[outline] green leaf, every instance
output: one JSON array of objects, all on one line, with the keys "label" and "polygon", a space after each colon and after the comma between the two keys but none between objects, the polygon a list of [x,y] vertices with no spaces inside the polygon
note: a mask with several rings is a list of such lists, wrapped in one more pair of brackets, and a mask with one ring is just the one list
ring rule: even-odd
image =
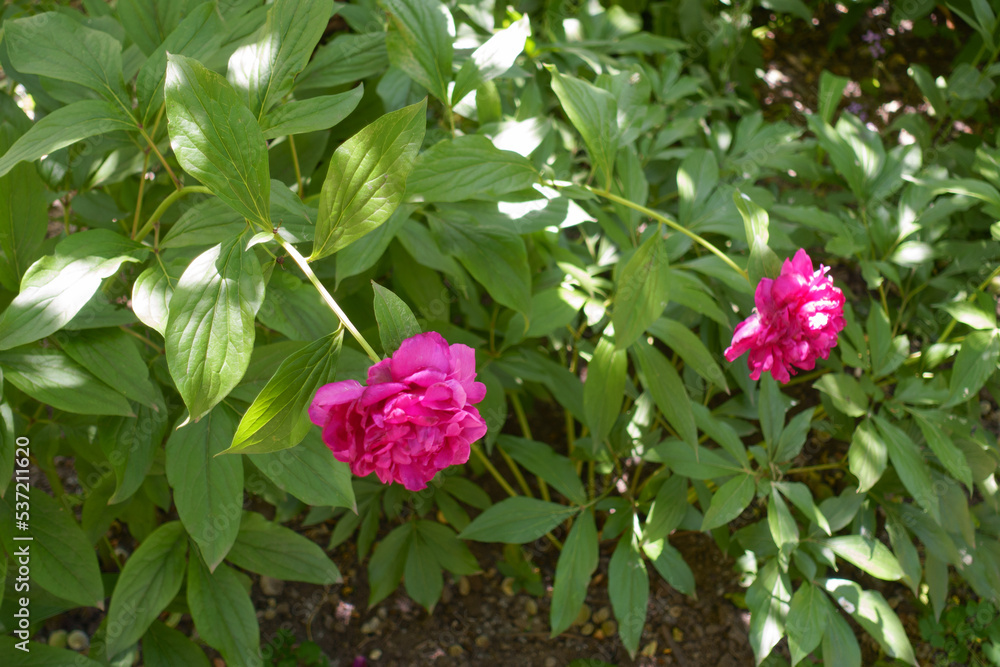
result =
[{"label": "green leaf", "polygon": [[110,231],[98,229],[72,234],[59,242],[55,249],[55,254],[42,257],[29,268],[22,279],[20,292],[0,316],[0,350],[10,349],[48,336],[65,326],[87,303],[99,288],[103,279],[115,274],[123,263],[140,261],[149,252],[146,248]]},{"label": "green leaf", "polygon": [[235,571],[224,565],[212,571],[198,558],[192,558],[188,573],[187,592],[187,602],[198,634],[208,644],[219,651],[226,663],[234,665],[251,664],[260,660],[260,631],[254,607],[249,594]]},{"label": "green leaf", "polygon": [[270,453],[247,455],[252,463],[276,486],[311,506],[347,507],[356,512],[356,503],[348,465],[336,460],[319,435],[321,430],[317,427],[309,430],[302,442],[295,447]]},{"label": "green leaf", "polygon": [[[900,620],[883,596],[875,591],[862,590],[855,582],[843,579],[826,579],[821,582],[831,598],[877,641],[889,656],[913,665],[917,664],[913,649]],[[827,648],[824,642],[824,654]]]},{"label": "green leaf", "polygon": [[832,119],[847,86],[850,81],[848,78],[835,75],[825,70],[820,73],[819,96],[819,104],[818,113],[824,122],[829,124]]},{"label": "green leaf", "polygon": [[468,135],[438,142],[418,156],[406,184],[407,198],[418,197],[426,202],[455,202],[471,199],[495,200],[506,194],[530,188],[538,179],[538,174],[528,159],[514,152],[497,148],[489,138],[479,135]]},{"label": "green leaf", "polygon": [[149,371],[140,354],[134,339],[119,328],[60,332],[55,338],[68,356],[130,400],[152,407],[158,401],[159,393],[149,378]]},{"label": "green leaf", "polygon": [[348,117],[362,99],[364,85],[360,85],[351,90],[333,95],[320,96],[304,100],[294,100],[283,103],[266,114],[261,120],[261,126],[264,138],[268,140],[286,135],[301,134],[323,130],[333,127]]},{"label": "green leaf", "polygon": [[[32,263],[41,255],[48,222],[48,201],[45,195],[45,186],[35,165],[18,165],[0,179],[0,259],[0,282],[9,291],[17,291],[22,278]],[[0,122],[0,154],[6,153],[19,136],[10,124]]]},{"label": "green leaf", "polygon": [[484,83],[498,77],[510,69],[523,50],[527,39],[530,35],[529,17],[525,15],[507,27],[497,32],[473,52],[463,64],[456,76],[450,103],[457,104],[467,95]]},{"label": "green leaf", "polygon": [[163,335],[166,329],[169,310],[169,302],[173,293],[173,289],[183,272],[183,267],[176,260],[167,265],[168,274],[158,261],[148,267],[137,277],[133,287],[131,304],[133,311],[140,321]]},{"label": "green leaf", "polygon": [[599,540],[593,513],[589,510],[581,513],[575,520],[558,558],[556,567],[550,612],[551,638],[557,636],[572,624],[585,600],[591,577],[597,568],[599,557]]},{"label": "green leaf", "polygon": [[0,517],[6,519],[0,532],[6,552],[13,555],[16,549],[28,543],[30,551],[30,574],[32,587],[36,585],[61,599],[70,601],[80,606],[104,608],[104,588],[95,550],[68,510],[58,501],[39,489],[35,489],[30,498],[30,542],[15,542],[12,536],[22,531],[14,531],[14,497],[7,497],[7,511],[0,513]]},{"label": "green leaf", "polygon": [[272,452],[293,447],[301,442],[311,426],[307,410],[318,388],[334,381],[343,337],[342,329],[304,347],[286,358],[243,416],[228,452],[251,453]]},{"label": "green leaf", "polygon": [[796,482],[786,482],[774,482],[773,486],[777,489],[797,508],[811,521],[828,535],[833,534],[826,516],[822,513],[816,505],[809,487],[802,483]]},{"label": "green leaf", "polygon": [[293,340],[312,341],[327,335],[339,327],[339,321],[313,285],[300,279],[290,271],[272,271],[267,287],[265,298],[257,315],[258,321],[266,326],[279,332]]},{"label": "green leaf", "polygon": [[386,47],[386,33],[381,30],[363,34],[340,34],[317,50],[309,64],[297,79],[295,92],[331,88],[363,79],[382,72],[388,67],[389,63]]},{"label": "green leaf", "polygon": [[612,337],[606,332],[597,343],[593,356],[587,368],[587,375],[583,391],[584,412],[594,440],[598,442],[605,441],[619,415],[623,399],[628,362],[625,351],[617,348]]},{"label": "green leaf", "polygon": [[822,652],[824,664],[834,665],[846,667],[862,667],[861,650],[857,639],[852,628],[839,614],[834,612],[829,615],[827,628],[822,640]]},{"label": "green leaf", "polygon": [[270,183],[266,143],[256,119],[226,80],[197,61],[184,56],[171,54],[168,58],[165,88],[166,109],[172,149],[182,167],[240,214],[264,228],[270,228]]},{"label": "green leaf", "polygon": [[143,483],[152,465],[167,430],[167,407],[157,386],[153,404],[149,406],[133,403],[135,417],[121,417],[105,422],[97,435],[101,448],[114,470],[116,482],[114,492],[109,499],[109,504],[116,504],[130,498]]},{"label": "green leaf", "polygon": [[4,36],[7,52],[15,69],[21,73],[39,75],[83,85],[97,92],[104,98],[121,106],[126,110],[130,109],[130,97],[125,89],[122,71],[122,44],[108,33],[85,26],[68,15],[54,12],[47,12],[30,17],[4,22]]},{"label": "green leaf", "polygon": [[694,576],[690,568],[684,560],[680,552],[669,544],[666,538],[655,541],[646,541],[643,545],[644,552],[651,561],[659,574],[674,588],[685,595],[695,596],[695,581]]},{"label": "green leaf", "polygon": [[[723,372],[706,346],[689,328],[680,322],[666,317],[661,317],[649,325],[646,330],[676,352],[684,361],[688,365],[704,379],[708,382],[722,387],[728,393],[729,389]],[[669,280],[669,273],[663,277]]]},{"label": "green leaf", "polygon": [[441,242],[444,250],[454,255],[476,280],[484,286],[491,297],[501,304],[523,313],[529,313],[531,305],[531,274],[525,243],[517,233],[509,228],[478,222],[473,219],[463,220],[433,216],[428,216],[432,229]]},{"label": "green leaf", "polygon": [[922,412],[910,408],[909,411],[915,419],[928,445],[948,472],[956,479],[965,484],[971,493],[973,476],[965,454],[953,441],[940,426],[942,417],[940,413]]},{"label": "green leaf", "polygon": [[381,5],[389,12],[390,26],[385,38],[390,62],[430,92],[444,104],[448,104],[448,85],[452,77],[453,41],[455,37],[455,28],[453,18],[447,7],[437,0],[382,0]]},{"label": "green leaf", "polygon": [[669,298],[669,286],[666,272],[669,265],[666,248],[660,233],[655,233],[635,251],[618,275],[612,320],[615,328],[616,342],[619,349],[624,349],[631,345],[661,316]]},{"label": "green leaf", "polygon": [[798,526],[787,505],[779,492],[774,487],[769,497],[767,519],[772,537],[779,550],[783,552],[783,556],[779,558],[779,562],[783,564],[783,569],[787,569],[787,555],[799,544],[799,533]]},{"label": "green leaf", "polygon": [[107,656],[112,657],[134,644],[147,630],[152,623],[180,591],[185,571],[188,542],[182,524],[176,520],[162,525],[141,543],[126,563],[120,574],[111,598],[107,622],[106,643]]},{"label": "green leaf", "polygon": [[771,377],[763,376],[759,384],[759,399],[758,414],[760,421],[762,433],[770,448],[776,448],[784,428],[785,417],[788,409],[789,401],[780,391],[777,381]]},{"label": "green leaf", "polygon": [[917,502],[927,511],[937,524],[941,525],[940,508],[937,495],[933,491],[934,487],[929,468],[920,449],[913,441],[908,434],[881,416],[876,416],[875,422],[886,443],[889,458],[903,484]]},{"label": "green leaf", "polygon": [[582,506],[587,503],[587,495],[582,482],[570,458],[557,454],[548,444],[507,435],[501,435],[497,441],[498,445],[518,463],[556,489],[572,502]]},{"label": "green leaf", "polygon": [[426,122],[426,100],[380,117],[345,142],[335,151],[321,191],[314,246],[311,261],[330,255],[371,231],[386,221],[402,201],[406,182],[423,139]]},{"label": "green leaf", "polygon": [[965,338],[954,363],[949,384],[950,395],[943,407],[948,408],[976,397],[986,381],[996,372],[997,362],[1000,355],[1000,339],[995,331],[975,331]]},{"label": "green leaf", "polygon": [[792,596],[786,626],[793,665],[797,664],[812,652],[818,648],[826,630],[829,617],[836,613],[825,595],[806,580]]},{"label": "green leaf", "polygon": [[553,66],[548,66],[552,79],[552,88],[570,121],[582,136],[587,148],[592,169],[601,172],[602,176],[601,182],[606,186],[610,186],[614,166],[619,144],[618,107],[616,100],[610,93],[586,81],[558,73]]},{"label": "green leaf", "polygon": [[701,531],[707,531],[723,525],[733,520],[740,515],[753,500],[755,493],[755,484],[752,474],[741,474],[734,477],[721,486],[712,497],[711,504],[705,513]]},{"label": "green leaf", "polygon": [[219,407],[197,423],[188,423],[172,432],[166,446],[166,476],[173,490],[177,512],[188,533],[198,546],[210,570],[215,570],[229,551],[238,534],[243,506],[243,467],[241,457],[217,457],[230,443],[236,427],[235,417],[224,407]]},{"label": "green leaf", "polygon": [[675,439],[670,439],[654,448],[656,459],[665,463],[675,472],[686,477],[703,480],[729,476],[735,473],[744,472],[740,465],[721,454],[721,450],[711,450],[700,446],[694,449],[688,444]]},{"label": "green leaf", "polygon": [[113,415],[129,416],[133,414],[131,405],[123,396],[103,383],[59,350],[51,348],[42,349],[31,345],[0,353],[0,366],[5,380],[33,398],[57,409],[80,414]]},{"label": "green leaf", "polygon": [[643,541],[648,542],[655,542],[666,537],[680,525],[690,506],[687,500],[688,479],[681,475],[673,475],[661,485],[649,510],[643,530]]},{"label": "green leaf", "polygon": [[390,290],[372,281],[372,285],[374,293],[374,311],[384,352],[388,356],[394,353],[406,339],[421,333],[421,329],[413,313],[405,303]]},{"label": "green leaf", "polygon": [[845,373],[831,373],[825,375],[813,384],[820,390],[829,395],[835,407],[850,417],[860,417],[868,414],[869,400],[858,381]]},{"label": "green leaf", "polygon": [[618,630],[622,643],[633,659],[637,653],[647,614],[647,607],[649,595],[649,579],[643,559],[633,532],[628,529],[619,541],[608,565],[608,591],[612,607],[618,623]]},{"label": "green leaf", "polygon": [[430,520],[419,520],[414,523],[416,532],[429,546],[439,566],[459,576],[473,574],[481,571],[478,562],[465,543],[458,538],[455,532],[451,527]]},{"label": "green leaf", "polygon": [[[0,500],[4,497],[7,489],[14,476],[16,444],[16,438],[14,428],[14,418],[11,406],[8,402],[0,402]],[[0,371],[0,381],[2,381],[2,371]],[[2,596],[0,596],[0,602],[2,602]]]},{"label": "green leaf", "polygon": [[964,301],[958,301],[945,304],[944,309],[957,321],[978,330],[991,330],[996,329],[997,322],[995,313],[989,313],[974,304]]},{"label": "green leaf", "polygon": [[268,520],[256,512],[244,512],[236,540],[226,559],[243,569],[276,579],[306,582],[325,586],[342,582],[340,572],[321,547],[302,535],[279,524]]},{"label": "green leaf", "polygon": [[651,394],[657,407],[669,423],[677,432],[680,437],[693,448],[697,446],[698,439],[696,423],[690,400],[682,380],[674,367],[664,355],[643,340],[639,340],[631,348],[634,357],[642,373],[642,383]]},{"label": "green leaf", "polygon": [[518,496],[505,499],[487,509],[459,534],[460,538],[474,541],[519,544],[530,542],[541,537],[577,512],[578,508],[571,507],[532,498]]},{"label": "green leaf", "polygon": [[369,596],[369,608],[373,606],[385,598],[395,590],[403,576],[410,547],[415,531],[410,523],[406,523],[395,528],[376,545],[368,564],[368,573],[371,584]]},{"label": "green leaf", "polygon": [[787,574],[780,571],[775,560],[770,560],[764,565],[753,584],[747,592],[746,601],[751,613],[749,632],[750,643],[755,655],[756,664],[760,665],[785,633],[785,626],[791,601],[790,582]]},{"label": "green leaf", "polygon": [[22,650],[16,646],[21,643],[20,639],[7,635],[0,635],[0,654],[5,655],[5,667],[64,667],[68,665],[75,667],[102,667],[103,663],[89,658],[78,652],[49,646],[40,642],[32,641],[27,644],[27,650]]},{"label": "green leaf", "polygon": [[889,581],[896,581],[903,577],[903,573],[898,562],[891,552],[882,542],[859,535],[847,535],[825,539],[818,543],[829,548],[842,558],[875,577]]},{"label": "green leaf", "polygon": [[145,667],[210,667],[208,659],[204,652],[184,634],[158,621],[154,621],[142,638],[143,659]]},{"label": "green leaf", "polygon": [[416,523],[412,523],[413,535],[410,543],[404,570],[404,574],[406,589],[411,598],[432,612],[435,605],[440,598],[443,587],[443,580],[441,568],[437,561],[436,555],[432,542],[433,536],[419,530]]},{"label": "green leaf", "polygon": [[885,441],[878,435],[873,424],[869,419],[864,419],[854,431],[848,452],[849,468],[851,473],[856,476],[859,482],[858,493],[866,492],[880,479],[885,470],[888,459],[888,450]]},{"label": "green leaf", "polygon": [[255,118],[260,118],[278,101],[285,97],[292,89],[294,78],[305,66],[326,28],[334,8],[333,0],[277,0],[269,6],[266,20],[248,44],[241,46],[230,56],[227,77],[249,108]]},{"label": "green leaf", "polygon": [[734,190],[733,195],[733,200],[743,219],[747,241],[750,248],[750,255],[748,263],[748,272],[751,284],[758,284],[763,277],[775,277],[780,273],[781,261],[768,245],[769,235],[769,217],[767,212],[738,190]]},{"label": "green leaf", "polygon": [[190,413],[190,418],[196,420],[206,414],[237,385],[245,372],[252,352],[255,334],[254,320],[264,298],[264,284],[260,266],[254,253],[243,251],[243,236],[207,250],[192,261],[180,279],[170,300],[168,320],[165,335],[165,351],[170,373]]}]

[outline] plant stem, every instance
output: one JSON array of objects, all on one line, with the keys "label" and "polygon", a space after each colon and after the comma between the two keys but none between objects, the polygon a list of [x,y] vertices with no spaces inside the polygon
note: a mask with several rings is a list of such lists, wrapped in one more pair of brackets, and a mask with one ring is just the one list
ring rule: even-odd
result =
[{"label": "plant stem", "polygon": [[168,174],[177,190],[181,190],[182,186],[178,178],[169,165],[155,144],[153,140],[143,128],[139,127],[139,131],[146,141],[149,146],[156,155]]},{"label": "plant stem", "polygon": [[195,193],[212,194],[211,190],[203,186],[187,186],[177,190],[166,197],[154,211],[140,230],[133,236],[133,240],[140,241],[152,231],[155,225],[170,206],[178,200],[186,195]]},{"label": "plant stem", "polygon": [[503,459],[504,459],[519,485],[526,496],[532,498],[534,497],[524,477],[515,461],[502,448],[498,448]]},{"label": "plant stem", "polygon": [[304,197],[303,183],[298,156],[294,139],[292,135],[288,135],[289,146],[293,162],[294,170],[296,178],[298,193],[300,200]]},{"label": "plant stem", "polygon": [[309,280],[318,291],[323,299],[363,349],[373,362],[378,363],[381,359],[360,333],[310,268],[306,259],[289,243],[276,234],[275,238],[281,246],[293,259]]},{"label": "plant stem", "polygon": [[511,485],[506,481],[488,458],[477,445],[473,444],[471,448],[491,475],[506,492],[513,498],[518,495]]},{"label": "plant stem", "polygon": [[580,186],[593,193],[637,211],[687,236],[714,254],[749,282],[750,278],[746,270],[740,268],[737,264],[714,245],[699,235],[689,230],[678,223],[653,210],[635,203],[605,190],[598,189],[587,185]]},{"label": "plant stem", "polygon": [[148,338],[128,327],[123,325],[119,327],[123,332],[136,338],[154,350],[159,354],[164,354],[164,349],[154,343]]},{"label": "plant stem", "polygon": [[833,469],[843,468],[844,462],[840,462],[815,465],[789,469],[783,474],[794,474]]},{"label": "plant stem", "polygon": [[[524,437],[529,440],[534,440],[524,409],[517,393],[511,393],[510,398],[511,402]],[[536,475],[536,480],[538,484],[540,493],[544,500],[550,501],[550,494],[547,484],[542,477]]]},{"label": "plant stem", "polygon": [[139,186],[135,213],[132,228],[132,238],[134,239],[138,230],[138,225],[141,214],[146,180],[145,175],[148,171],[150,155],[149,151],[145,152],[143,167],[140,176],[140,182]]}]

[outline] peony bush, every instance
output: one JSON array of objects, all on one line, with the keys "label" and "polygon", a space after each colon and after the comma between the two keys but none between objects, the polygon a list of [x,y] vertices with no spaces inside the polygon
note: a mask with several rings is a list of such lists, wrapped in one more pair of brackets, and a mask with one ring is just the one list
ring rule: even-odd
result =
[{"label": "peony bush", "polygon": [[[930,6],[856,4],[843,19],[846,32],[881,21],[870,57],[886,56],[888,28],[931,34],[959,21],[972,39],[944,76],[911,62],[906,83],[924,105],[881,105],[876,120],[864,120],[848,79],[824,71],[802,113],[760,108],[761,44],[770,30],[812,29],[812,11],[802,3],[460,3],[423,0],[136,1],[65,3],[6,2],[0,24],[0,362],[3,396],[0,406],[0,655],[4,664],[99,665],[265,665],[278,649],[262,633],[249,590],[266,578],[340,587],[336,550],[348,542],[365,564],[373,608],[399,589],[432,614],[445,581],[493,567],[469,543],[486,543],[512,572],[531,571],[520,546],[544,539],[558,550],[556,566],[523,586],[548,597],[550,635],[566,634],[597,585],[607,587],[622,652],[636,658],[663,622],[649,586],[655,576],[686,596],[704,595],[676,542],[677,531],[704,532],[742,576],[749,637],[758,664],[917,664],[922,648],[884,593],[893,590],[935,624],[956,595],[996,606],[1000,592],[997,294],[1000,290],[1000,149],[994,141],[996,15],[985,2],[955,8],[940,22]],[[61,647],[50,630],[82,608],[102,619],[86,646]],[[323,523],[331,534],[324,545],[305,536],[302,525]],[[973,650],[996,655],[998,640],[986,631]],[[20,574],[22,549],[30,548],[30,577]]]}]

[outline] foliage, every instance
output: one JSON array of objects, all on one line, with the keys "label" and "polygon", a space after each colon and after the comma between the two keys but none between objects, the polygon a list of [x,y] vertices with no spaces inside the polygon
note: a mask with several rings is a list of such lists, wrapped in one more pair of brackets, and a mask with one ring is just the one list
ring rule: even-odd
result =
[{"label": "foliage", "polygon": [[[5,4],[0,49],[7,94],[0,95],[0,364],[3,379],[0,535],[9,572],[22,513],[31,518],[33,626],[80,606],[107,610],[88,657],[100,664],[128,664],[141,648],[149,664],[201,664],[203,648],[160,620],[190,614],[199,639],[233,665],[260,664],[261,640],[246,573],[326,585],[341,580],[329,551],[351,539],[368,565],[372,606],[399,587],[429,610],[439,601],[445,569],[457,577],[480,571],[468,541],[522,544],[544,539],[559,547],[550,624],[554,635],[570,626],[598,568],[604,569],[621,641],[634,656],[647,625],[651,576],[694,595],[694,577],[670,538],[676,530],[705,531],[745,569],[752,646],[761,664],[786,636],[791,663],[862,664],[851,620],[876,640],[885,656],[916,664],[912,639],[872,579],[902,582],[943,617],[952,569],[985,601],[1000,597],[1000,519],[997,439],[982,417],[997,405],[1000,148],[988,132],[952,139],[953,121],[981,121],[996,100],[998,20],[989,3],[973,1],[955,11],[976,33],[945,78],[916,63],[909,69],[931,112],[902,114],[883,136],[848,111],[837,111],[847,82],[825,72],[805,126],[765,121],[749,89],[761,52],[750,31],[754,5],[680,2],[461,4],[430,0],[120,1],[115,5],[85,0],[83,12],[52,3]],[[334,380],[364,379],[369,366],[421,329],[473,347],[487,397],[478,407],[490,430],[467,464],[445,470],[421,493],[350,476],[305,417],[314,390]],[[783,386],[722,358],[736,324],[752,311],[754,284],[800,247],[825,263],[848,297],[847,324],[828,360]],[[515,545],[500,564],[516,586],[538,593],[540,576]],[[44,474],[54,494],[33,488],[27,506],[9,479],[25,458]],[[305,512],[304,523],[335,522],[327,549],[280,524]],[[561,418],[562,439],[536,440],[532,416],[544,410]],[[115,523],[138,545],[123,565],[107,536]],[[760,5],[807,21],[804,3],[767,1]],[[488,473],[508,497],[493,499],[479,484]],[[926,21],[924,9],[902,10],[892,20]],[[249,510],[251,500],[274,506],[274,520]],[[4,608],[14,604],[14,577],[6,576]],[[29,439],[31,456],[15,455],[15,437]],[[70,457],[79,488],[59,476]]]}]

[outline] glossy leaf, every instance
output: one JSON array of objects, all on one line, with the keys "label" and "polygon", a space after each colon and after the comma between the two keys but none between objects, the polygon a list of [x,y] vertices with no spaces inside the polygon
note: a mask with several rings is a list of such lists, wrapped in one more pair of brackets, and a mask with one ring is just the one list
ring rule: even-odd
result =
[{"label": "glossy leaf", "polygon": [[940,526],[941,520],[938,498],[933,492],[934,487],[929,468],[919,448],[905,432],[881,416],[875,418],[878,430],[884,438],[889,458],[903,484],[913,497]]},{"label": "glossy leaf", "polygon": [[871,488],[881,477],[885,470],[888,460],[888,449],[885,441],[877,432],[873,423],[868,419],[864,419],[854,431],[848,454],[849,467],[850,471],[859,481],[858,492],[864,492]]},{"label": "glossy leaf", "polygon": [[637,540],[628,529],[625,535],[620,539],[608,565],[608,592],[618,625],[619,635],[624,646],[633,659],[637,652],[646,618],[649,593],[649,580],[644,561],[638,547]]},{"label": "glossy leaf", "polygon": [[472,53],[463,64],[455,78],[455,84],[451,97],[451,104],[457,104],[467,95],[487,81],[494,79],[508,71],[521,53],[530,34],[529,17],[525,15],[505,28],[498,31]]},{"label": "glossy leaf", "polygon": [[208,644],[219,651],[228,664],[251,664],[260,658],[260,630],[252,601],[248,592],[233,569],[223,565],[213,572],[198,558],[192,558],[188,572],[187,591],[187,602],[198,634]]},{"label": "glossy leaf", "polygon": [[577,508],[570,507],[537,499],[518,496],[503,500],[487,509],[477,517],[460,533],[459,537],[466,540],[520,544],[530,542],[541,537],[577,512]]},{"label": "glossy leaf", "polygon": [[826,631],[830,616],[836,613],[824,593],[807,581],[802,583],[791,599],[786,626],[793,665],[797,664],[809,654],[818,648]]},{"label": "glossy leaf", "polygon": [[313,506],[347,507],[355,512],[356,506],[350,471],[347,464],[336,460],[321,438],[319,427],[314,427],[308,431],[303,440],[295,447],[274,452],[247,455],[251,461],[273,484],[307,504]]},{"label": "glossy leaf", "polygon": [[384,353],[388,356],[394,353],[404,340],[421,333],[421,329],[413,313],[405,303],[390,290],[372,281],[374,296],[374,311],[379,330],[379,334]]},{"label": "glossy leaf", "polygon": [[[17,291],[23,276],[28,269],[42,253],[42,244],[45,238],[48,221],[48,201],[45,195],[44,184],[35,165],[22,164],[14,166],[12,170],[0,178],[0,259],[0,281],[7,290]],[[0,155],[5,154],[20,135],[8,124],[0,122]]]},{"label": "glossy leaf", "polygon": [[229,561],[245,570],[282,580],[299,581],[321,585],[329,585],[341,582],[340,572],[321,547],[302,535],[279,524],[268,520],[256,512],[244,512],[236,540],[227,557]]},{"label": "glossy leaf", "polygon": [[4,380],[40,402],[71,413],[128,416],[133,414],[131,406],[124,396],[101,382],[89,372],[57,349],[26,346],[0,353],[0,365]]},{"label": "glossy leaf", "polygon": [[260,120],[264,138],[268,140],[281,136],[306,133],[329,129],[348,117],[362,99],[363,85],[359,85],[353,89],[342,93],[286,102],[273,109]]},{"label": "glossy leaf", "polygon": [[877,640],[888,655],[913,665],[917,664],[913,649],[901,622],[895,612],[881,594],[875,591],[864,590],[855,582],[843,579],[826,579],[822,584],[832,599],[862,627]]},{"label": "glossy leaf", "polygon": [[996,331],[975,331],[966,337],[955,360],[949,384],[949,397],[943,407],[951,407],[977,396],[987,379],[996,372],[997,362],[1000,357],[1000,339]]},{"label": "glossy leaf", "polygon": [[131,400],[150,407],[156,404],[159,394],[149,378],[149,372],[133,338],[119,328],[61,332],[56,338],[67,355],[105,383],[114,388]]},{"label": "glossy leaf", "polygon": [[142,644],[144,663],[145,667],[179,667],[183,665],[187,667],[209,667],[208,659],[204,652],[191,640],[184,634],[158,621],[154,621],[142,638]]},{"label": "glossy leaf", "polygon": [[550,612],[551,637],[557,636],[572,624],[585,600],[591,577],[598,566],[599,548],[598,537],[595,520],[591,511],[584,511],[576,518],[559,555],[556,567]]},{"label": "glossy leaf", "polygon": [[602,443],[609,435],[612,427],[619,414],[625,385],[628,362],[625,351],[616,348],[613,338],[605,334],[599,340],[588,368],[583,394],[584,410],[593,438]]},{"label": "glossy leaf", "polygon": [[501,435],[497,442],[500,448],[531,473],[544,480],[574,503],[584,505],[588,499],[582,482],[571,460],[557,453],[548,444],[507,435]]},{"label": "glossy leaf", "polygon": [[382,0],[381,5],[389,12],[390,26],[386,36],[386,45],[390,62],[444,103],[448,105],[448,85],[452,77],[453,42],[455,35],[454,21],[448,8],[437,0]]},{"label": "glossy leaf", "polygon": [[396,527],[377,544],[368,563],[368,569],[369,579],[372,583],[369,594],[369,607],[373,606],[385,598],[395,590],[403,576],[411,543],[414,537],[414,531],[411,525],[407,523]]},{"label": "glossy leaf", "polygon": [[552,77],[552,87],[563,109],[573,125],[581,134],[586,145],[592,169],[601,173],[601,182],[607,186],[610,184],[619,144],[618,107],[616,100],[610,93],[584,80],[558,73],[551,65],[549,71]]},{"label": "glossy leaf", "polygon": [[725,524],[739,516],[753,500],[755,493],[755,484],[752,476],[748,474],[741,474],[734,477],[721,486],[713,496],[709,507],[705,514],[702,526],[703,531],[710,530]]},{"label": "glossy leaf", "polygon": [[840,557],[867,572],[877,578],[890,581],[896,581],[903,577],[903,573],[898,562],[889,549],[880,541],[859,535],[847,535],[829,538],[819,543],[830,549]]},{"label": "glossy leaf", "polygon": [[684,383],[674,367],[664,355],[641,339],[635,343],[631,348],[642,374],[642,380],[646,388],[652,395],[657,407],[679,436],[693,448],[697,446],[698,439],[695,419]]},{"label": "glossy leaf", "polygon": [[668,257],[662,237],[657,233],[649,237],[634,253],[618,274],[612,319],[614,324],[618,349],[623,349],[634,343],[661,316],[669,298],[669,286],[667,279]]},{"label": "glossy leaf", "polygon": [[455,202],[471,199],[497,199],[506,194],[530,188],[538,179],[538,174],[528,159],[514,152],[497,148],[490,139],[480,135],[467,135],[437,143],[419,155],[414,164],[413,170],[406,182],[406,193],[408,197],[418,197],[426,202]]}]

